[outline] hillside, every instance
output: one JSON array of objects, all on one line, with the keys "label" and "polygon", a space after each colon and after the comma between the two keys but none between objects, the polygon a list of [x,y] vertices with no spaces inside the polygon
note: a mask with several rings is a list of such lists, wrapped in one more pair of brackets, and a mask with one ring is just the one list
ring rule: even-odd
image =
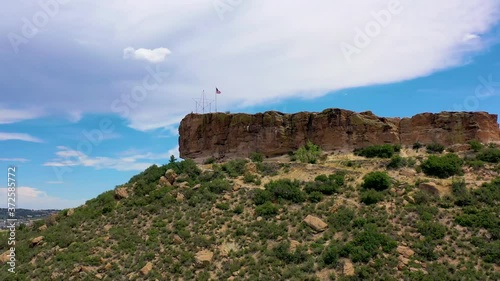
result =
[{"label": "hillside", "polygon": [[[350,153],[322,153],[311,143],[289,157],[267,158],[253,152],[250,158],[221,163],[209,158],[202,166],[191,160],[173,161],[160,167],[154,166],[131,178],[128,182],[102,194],[80,207],[62,211],[29,227],[17,228],[16,260],[16,276],[4,270],[0,271],[0,280],[500,280],[500,150],[474,142],[442,152],[442,146],[435,144],[424,147],[418,144],[403,147],[388,145],[367,147]],[[8,259],[7,233],[0,233],[0,251],[3,264]]]}]

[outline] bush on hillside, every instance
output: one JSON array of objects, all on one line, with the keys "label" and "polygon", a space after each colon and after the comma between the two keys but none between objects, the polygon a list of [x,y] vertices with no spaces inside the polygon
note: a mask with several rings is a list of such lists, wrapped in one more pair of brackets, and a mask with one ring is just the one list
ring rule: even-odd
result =
[{"label": "bush on hillside", "polygon": [[295,151],[293,155],[295,159],[296,159],[303,163],[307,163],[316,164],[322,153],[322,152],[321,148],[317,145],[313,144],[310,140],[305,145],[301,147],[296,151]]},{"label": "bush on hillside", "polygon": [[262,162],[264,158],[264,155],[261,153],[257,152],[253,152],[249,155],[249,159],[250,158],[252,162]]},{"label": "bush on hillside", "polygon": [[306,193],[319,192],[326,195],[330,195],[338,191],[340,187],[344,185],[344,179],[345,173],[341,172],[337,172],[337,173],[327,176],[323,174],[316,177],[313,182],[308,182],[305,187],[304,190]]},{"label": "bush on hillside", "polygon": [[488,148],[483,150],[475,157],[480,160],[485,162],[494,163],[500,163],[500,149],[492,148]]},{"label": "bush on hillside", "polygon": [[305,201],[306,197],[305,193],[301,190],[300,186],[300,182],[296,180],[293,181],[289,179],[281,179],[274,181],[272,181],[265,185],[266,190],[267,190],[273,195],[275,199],[281,199],[288,200],[293,202],[298,203]]},{"label": "bush on hillside", "polygon": [[444,145],[437,143],[427,144],[426,147],[427,153],[441,153],[443,152],[445,148]]},{"label": "bush on hillside", "polygon": [[482,148],[483,150],[484,145],[480,142],[476,140],[472,140],[467,143],[470,145],[472,150],[476,152],[479,152]]},{"label": "bush on hillside", "polygon": [[390,158],[395,154],[393,153],[399,152],[399,151],[401,147],[398,145],[385,144],[383,145],[375,145],[357,149],[354,150],[354,154],[358,156],[363,156],[369,158],[373,158],[377,157],[382,158]]},{"label": "bush on hillside", "polygon": [[421,148],[425,146],[421,143],[417,142],[413,144],[412,148],[417,151]]},{"label": "bush on hillside", "polygon": [[202,186],[202,187],[207,188],[210,192],[218,194],[228,191],[231,189],[231,185],[227,180],[223,179],[217,179],[210,182],[203,183]]},{"label": "bush on hillside", "polygon": [[405,167],[409,164],[408,163],[407,159],[402,157],[398,155],[394,155],[391,159],[391,160],[387,166],[388,169],[398,169],[404,167]]},{"label": "bush on hillside", "polygon": [[383,200],[384,199],[384,195],[383,193],[372,189],[367,189],[369,190],[362,191],[360,195],[360,201],[367,205],[375,204]]},{"label": "bush on hillside", "polygon": [[386,173],[385,172],[375,171],[376,172],[371,172],[364,176],[363,180],[364,180],[362,187],[365,189],[373,189],[377,191],[382,191],[388,189],[391,185],[391,180],[390,176]]},{"label": "bush on hillside", "polygon": [[229,176],[234,178],[243,175],[245,171],[245,166],[247,162],[247,160],[241,159],[235,159],[237,160],[232,160],[226,163],[225,163],[221,166],[223,171],[227,173]]},{"label": "bush on hillside", "polygon": [[431,176],[435,176],[441,178],[447,178],[454,175],[458,175],[462,173],[462,168],[463,161],[460,157],[455,154],[450,153],[443,156],[439,156],[431,155],[428,159],[423,162],[421,166],[422,170],[426,175]]},{"label": "bush on hillside", "polygon": [[279,210],[279,206],[274,204],[270,202],[267,202],[263,204],[256,207],[255,211],[257,216],[267,217],[271,217],[277,215]]}]

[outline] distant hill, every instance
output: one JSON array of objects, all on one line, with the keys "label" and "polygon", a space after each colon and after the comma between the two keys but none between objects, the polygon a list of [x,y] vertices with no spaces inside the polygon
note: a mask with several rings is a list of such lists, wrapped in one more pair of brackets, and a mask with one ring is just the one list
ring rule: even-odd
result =
[{"label": "distant hill", "polygon": [[[59,212],[61,210],[54,209],[42,210],[22,209],[16,209],[16,218],[20,219],[35,218],[40,218],[49,216],[51,214]],[[0,220],[3,220],[8,218],[8,209],[6,208],[0,208]]]},{"label": "distant hill", "polygon": [[31,227],[21,226],[16,231],[16,276],[6,270],[9,250],[7,231],[0,234],[0,260],[5,266],[0,273],[1,280],[298,280],[500,280],[500,149],[473,141],[465,145],[448,147],[438,144],[424,146],[419,143],[409,146],[389,145],[371,146],[344,153],[325,153],[312,142],[285,157],[265,159],[264,155],[252,152],[249,159],[240,159],[219,163],[213,157],[200,166],[191,160],[150,167],[127,182],[88,201],[81,207],[61,211],[35,223]]}]

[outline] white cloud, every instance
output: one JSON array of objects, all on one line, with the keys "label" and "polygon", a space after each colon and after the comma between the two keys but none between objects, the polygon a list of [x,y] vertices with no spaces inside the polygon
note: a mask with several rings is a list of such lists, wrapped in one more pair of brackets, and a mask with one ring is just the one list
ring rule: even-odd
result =
[{"label": "white cloud", "polygon": [[22,133],[12,133],[0,132],[0,141],[15,140],[30,142],[35,142],[39,143],[43,142],[41,139],[34,137],[28,134]]},{"label": "white cloud", "polygon": [[92,167],[96,169],[111,169],[119,171],[142,171],[154,164],[163,164],[167,162],[171,154],[178,156],[178,147],[170,150],[166,153],[160,154],[150,153],[152,152],[144,153],[122,153],[122,155],[118,157],[104,157],[100,156],[92,157],[85,154],[79,151],[62,146],[58,146],[56,154],[57,157],[43,164],[44,166],[59,167],[74,167],[79,166],[88,167]]},{"label": "white cloud", "polygon": [[[47,193],[39,189],[31,187],[22,186],[16,189],[17,193],[16,198],[17,208],[36,209],[62,209],[76,207],[84,204],[86,200],[70,200],[48,195]],[[7,202],[7,188],[3,187],[0,190],[0,202]]]},{"label": "white cloud", "polygon": [[40,117],[44,115],[42,111],[37,109],[10,109],[4,106],[0,106],[0,124],[7,124],[14,123],[26,120],[34,119]]},{"label": "white cloud", "polygon": [[148,49],[142,48],[136,50],[132,47],[128,47],[124,49],[123,54],[124,59],[129,59],[142,60],[147,61],[151,63],[160,63],[165,61],[167,56],[171,54],[171,52],[169,49],[165,48]]},{"label": "white cloud", "polygon": [[169,154],[169,158],[172,154],[175,158],[179,158],[179,146],[174,147],[176,148],[170,149],[167,153],[168,156]]},{"label": "white cloud", "polygon": [[0,158],[0,161],[9,162],[19,162],[24,163],[30,161],[29,159],[21,158]]},{"label": "white cloud", "polygon": [[[340,47],[343,42],[353,44],[358,29],[365,30],[391,1],[380,0],[341,1],[337,0],[288,1],[284,0],[269,1],[263,0],[244,1],[228,10],[221,21],[212,0],[146,0],[142,2],[111,0],[96,4],[91,1],[74,0],[71,5],[65,6],[64,16],[54,18],[50,27],[38,38],[48,38],[46,46],[36,40],[29,41],[30,50],[52,49],[47,46],[62,46],[62,52],[48,53],[50,61],[61,61],[59,56],[71,58],[67,71],[73,75],[53,75],[45,78],[43,68],[28,77],[39,89],[24,101],[40,104],[40,99],[32,98],[43,90],[43,104],[50,104],[66,112],[76,111],[114,113],[112,103],[118,99],[130,102],[125,117],[133,129],[146,130],[176,125],[182,116],[194,110],[193,98],[197,98],[203,89],[212,94],[216,87],[222,90],[218,103],[219,110],[235,112],[247,106],[277,101],[290,98],[318,97],[332,91],[370,85],[398,82],[428,75],[441,70],[462,65],[496,41],[491,32],[500,18],[500,2],[496,0],[400,0],[403,10],[398,14],[392,14],[391,19],[350,62],[346,60]],[[124,98],[131,95],[135,86],[141,84],[148,71],[121,59],[122,51],[126,57],[154,62],[166,61],[160,65],[172,75],[157,89],[148,91],[147,98],[137,103]],[[123,51],[125,46],[169,46],[164,51],[129,48]],[[74,43],[75,39],[85,42],[107,42],[100,45],[88,44],[68,45],[67,40]],[[16,26],[23,14],[13,14],[10,26]],[[82,58],[93,59],[92,68],[83,67]],[[20,67],[15,77],[23,77],[30,67]],[[85,94],[72,93],[82,87]],[[33,54],[38,60],[45,56]],[[171,50],[175,55],[166,59]],[[76,83],[67,76],[77,77]]]},{"label": "white cloud", "polygon": [[467,33],[469,34],[464,35],[463,40],[465,42],[476,39],[480,39],[480,36],[476,34],[471,33]]}]

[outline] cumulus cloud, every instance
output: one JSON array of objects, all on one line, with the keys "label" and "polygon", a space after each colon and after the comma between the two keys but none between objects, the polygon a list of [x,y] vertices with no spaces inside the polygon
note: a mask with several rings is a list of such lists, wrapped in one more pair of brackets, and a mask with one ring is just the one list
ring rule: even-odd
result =
[{"label": "cumulus cloud", "polygon": [[131,47],[126,47],[123,52],[123,59],[129,59],[142,60],[147,61],[151,63],[160,63],[165,61],[167,56],[171,54],[170,50],[166,48],[146,49],[145,48],[135,49]]},{"label": "cumulus cloud", "polygon": [[[62,209],[76,207],[81,205],[85,203],[85,200],[70,200],[48,195],[47,193],[39,189],[31,187],[25,186],[21,186],[16,189],[17,193],[16,199],[17,208],[34,209]],[[0,201],[5,202],[7,201],[6,195],[7,195],[7,187],[0,187]]]},{"label": "cumulus cloud", "polygon": [[41,139],[34,137],[28,134],[22,133],[14,133],[0,132],[0,141],[17,140],[19,141],[32,142],[40,143],[43,142]]},{"label": "cumulus cloud", "polygon": [[138,153],[134,154],[128,153],[123,154],[118,157],[105,157],[101,156],[91,157],[80,151],[61,146],[57,146],[56,158],[55,158],[43,164],[44,166],[55,167],[74,167],[79,166],[88,167],[92,167],[96,169],[111,169],[119,171],[141,171],[158,162],[166,163],[171,155],[173,154],[178,156],[178,151],[176,155],[178,148],[168,151],[167,153],[157,154],[149,152],[147,153]]},{"label": "cumulus cloud", "polygon": [[[292,1],[241,1],[223,11],[225,20],[220,20],[221,11],[214,8],[213,1],[201,0],[180,1],[148,0],[142,2],[126,1],[107,1],[99,4],[98,10],[92,2],[76,0],[65,7],[64,17],[55,17],[48,28],[20,52],[26,55],[13,58],[5,54],[8,64],[4,70],[0,69],[0,85],[21,87],[17,77],[26,77],[24,84],[36,88],[20,91],[20,95],[8,95],[6,101],[42,104],[39,97],[43,96],[43,103],[67,112],[73,111],[114,113],[112,104],[118,99],[129,105],[123,117],[127,118],[131,127],[141,130],[148,130],[176,125],[181,117],[194,110],[193,98],[197,98],[203,89],[221,88],[223,92],[218,101],[219,110],[237,111],[248,106],[278,101],[290,98],[314,98],[331,92],[354,87],[397,82],[428,75],[441,70],[462,65],[493,43],[491,32],[500,17],[500,2],[496,0],[440,0],[401,1],[374,0],[346,1],[334,0]],[[152,50],[128,48],[123,51],[124,57],[156,63],[172,74],[158,88],[147,90],[147,98],[139,100],[131,98],[139,93],[136,88],[151,71],[122,60],[121,52],[125,46],[167,46],[176,54],[165,60],[170,51],[164,47]],[[24,16],[21,9],[13,9],[13,14],[2,20],[2,24],[13,26]],[[341,47],[345,43],[357,48],[348,60]],[[400,12],[387,14],[389,3],[400,3]],[[101,45],[75,43],[75,39],[91,42],[107,42]],[[35,66],[51,63],[50,73]],[[360,37],[365,37],[364,44],[356,44]],[[19,5],[14,0],[5,5]],[[77,17],[82,21],[70,21]],[[60,46],[55,52],[53,46]]]}]

